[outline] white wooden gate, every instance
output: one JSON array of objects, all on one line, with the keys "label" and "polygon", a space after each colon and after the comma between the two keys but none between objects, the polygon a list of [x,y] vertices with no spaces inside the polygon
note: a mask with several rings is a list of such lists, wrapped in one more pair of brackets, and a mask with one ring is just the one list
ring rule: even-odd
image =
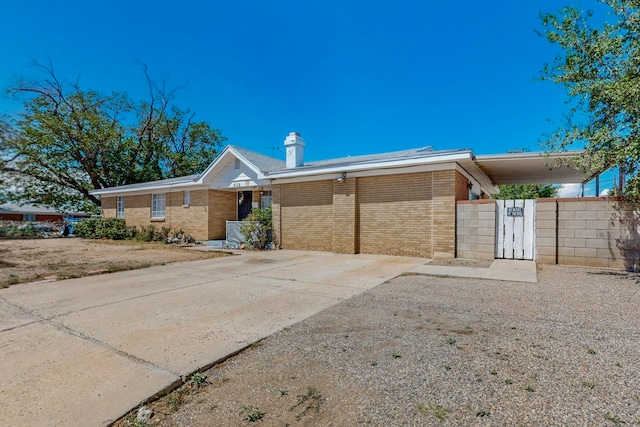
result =
[{"label": "white wooden gate", "polygon": [[497,214],[496,251],[496,258],[535,260],[535,200],[496,200],[498,210]]}]

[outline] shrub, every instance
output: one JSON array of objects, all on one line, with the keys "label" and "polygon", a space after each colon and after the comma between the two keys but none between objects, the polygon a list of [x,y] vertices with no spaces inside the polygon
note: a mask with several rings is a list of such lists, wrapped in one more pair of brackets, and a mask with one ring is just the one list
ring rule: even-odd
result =
[{"label": "shrub", "polygon": [[271,240],[272,218],[272,212],[271,207],[264,209],[253,209],[251,213],[244,219],[240,229],[245,239],[245,241],[251,248],[258,249],[265,249]]},{"label": "shrub", "polygon": [[166,227],[162,227],[159,229],[152,224],[148,226],[141,226],[141,230],[135,235],[136,240],[147,242],[167,242],[169,237],[170,229]]},{"label": "shrub", "polygon": [[102,239],[123,240],[131,238],[135,233],[135,227],[127,227],[125,222],[123,219],[115,218],[91,218],[77,222],[74,226],[74,234],[79,237],[89,239]]}]

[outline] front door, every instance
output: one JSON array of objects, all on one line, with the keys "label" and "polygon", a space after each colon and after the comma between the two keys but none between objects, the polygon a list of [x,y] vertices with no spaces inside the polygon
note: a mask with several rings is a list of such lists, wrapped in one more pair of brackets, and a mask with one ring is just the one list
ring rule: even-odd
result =
[{"label": "front door", "polygon": [[252,209],[252,191],[238,191],[238,221],[242,221],[251,213]]},{"label": "front door", "polygon": [[534,260],[535,234],[534,228],[535,220],[535,200],[496,200],[497,207],[496,258]]}]

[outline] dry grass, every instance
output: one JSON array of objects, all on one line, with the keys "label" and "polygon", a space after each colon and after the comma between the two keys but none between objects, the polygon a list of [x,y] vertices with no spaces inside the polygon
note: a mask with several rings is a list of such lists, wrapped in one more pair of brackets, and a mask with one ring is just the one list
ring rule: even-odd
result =
[{"label": "dry grass", "polygon": [[47,278],[59,280],[120,271],[136,269],[176,262],[197,260],[228,255],[224,252],[214,251],[209,252],[188,250],[177,246],[160,243],[148,243],[129,241],[95,241],[76,238],[52,238],[48,239],[20,240],[0,240],[0,287],[6,287],[10,285],[40,280]]}]

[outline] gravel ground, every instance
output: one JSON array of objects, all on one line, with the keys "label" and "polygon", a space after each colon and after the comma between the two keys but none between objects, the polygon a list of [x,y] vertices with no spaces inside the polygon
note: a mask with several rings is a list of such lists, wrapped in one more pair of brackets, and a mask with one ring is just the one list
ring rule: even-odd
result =
[{"label": "gravel ground", "polygon": [[[536,284],[422,276],[401,276],[269,337],[203,374],[208,378],[201,388],[191,382],[151,405],[155,413],[147,425],[174,426],[353,426],[360,425],[383,426],[504,426],[640,426],[640,279],[635,275],[619,272],[543,265]],[[127,426],[129,417],[118,424]]]}]

